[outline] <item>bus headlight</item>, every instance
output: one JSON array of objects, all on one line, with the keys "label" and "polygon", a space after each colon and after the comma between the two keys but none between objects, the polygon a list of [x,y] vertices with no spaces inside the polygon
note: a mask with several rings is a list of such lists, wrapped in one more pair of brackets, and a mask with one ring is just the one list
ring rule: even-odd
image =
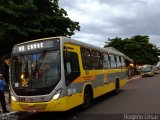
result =
[{"label": "bus headlight", "polygon": [[15,97],[13,96],[11,96],[11,98],[13,101],[17,101]]},{"label": "bus headlight", "polygon": [[59,97],[62,91],[63,90],[58,90],[52,98],[52,102],[53,100],[57,100]]}]

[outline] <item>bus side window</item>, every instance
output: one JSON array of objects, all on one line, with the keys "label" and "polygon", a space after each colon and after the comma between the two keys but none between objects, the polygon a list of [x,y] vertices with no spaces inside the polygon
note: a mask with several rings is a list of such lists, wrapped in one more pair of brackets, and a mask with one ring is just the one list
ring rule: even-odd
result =
[{"label": "bus side window", "polygon": [[77,53],[71,52],[64,52],[64,65],[65,75],[66,81],[66,85],[70,85],[72,81],[73,81],[78,77],[80,76],[80,71],[79,66],[78,57]]},{"label": "bus side window", "polygon": [[123,67],[127,66],[126,65],[124,59],[124,57],[121,57],[122,68]]},{"label": "bus side window", "polygon": [[93,67],[95,70],[98,69],[103,69],[102,57],[100,52],[93,50],[91,51],[92,59]]},{"label": "bus side window", "polygon": [[116,56],[117,63],[117,67],[121,67],[121,61],[119,56]]},{"label": "bus side window", "polygon": [[103,67],[104,69],[109,68],[110,68],[110,65],[109,58],[108,54],[104,53],[103,54]]},{"label": "bus side window", "polygon": [[109,55],[110,59],[111,68],[116,68],[117,67],[116,60],[114,55]]},{"label": "bus side window", "polygon": [[90,50],[85,48],[81,48],[82,61],[84,70],[92,70],[93,68],[92,62],[91,59],[91,54]]}]

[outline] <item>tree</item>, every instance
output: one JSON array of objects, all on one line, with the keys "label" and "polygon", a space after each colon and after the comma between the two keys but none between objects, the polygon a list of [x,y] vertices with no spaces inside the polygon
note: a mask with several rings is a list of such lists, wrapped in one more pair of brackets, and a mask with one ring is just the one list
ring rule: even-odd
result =
[{"label": "tree", "polygon": [[107,44],[103,47],[110,47],[119,48],[116,50],[122,51],[120,52],[124,53],[123,48],[124,40],[122,40],[122,38],[117,37],[113,39],[108,38],[108,42],[105,43]]},{"label": "tree", "polygon": [[2,57],[2,55],[11,53],[12,46],[18,43],[23,42],[30,40],[44,37],[63,36],[69,36],[73,35],[75,30],[80,30],[80,27],[78,22],[76,22],[72,21],[68,16],[67,18],[67,12],[63,9],[58,7],[58,0],[51,0],[53,1],[47,0],[1,0],[0,3],[0,49],[1,47],[0,53],[0,57]]},{"label": "tree", "polygon": [[155,64],[157,63],[159,59],[158,56],[157,49],[153,44],[149,43],[149,36],[143,36],[137,35],[130,38],[128,38],[122,39],[117,37],[112,39],[109,39],[109,40],[108,44],[103,47],[113,47],[125,54],[131,58],[135,61],[136,61],[137,64]]}]

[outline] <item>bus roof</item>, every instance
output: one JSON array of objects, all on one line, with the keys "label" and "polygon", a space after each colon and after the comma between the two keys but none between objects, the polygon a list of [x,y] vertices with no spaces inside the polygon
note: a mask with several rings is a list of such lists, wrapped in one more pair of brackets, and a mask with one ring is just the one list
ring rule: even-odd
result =
[{"label": "bus roof", "polygon": [[63,37],[63,42],[65,43],[69,43],[82,46],[83,47],[94,49],[102,52],[106,52],[110,54],[114,54],[117,55],[122,56],[127,60],[133,63],[133,60],[129,57],[116,49],[112,47],[108,47],[104,48],[93,45],[83,42],[76,40],[71,38]]},{"label": "bus roof", "polygon": [[82,42],[78,40],[73,39],[68,37],[59,36],[57,37],[51,37],[38,39],[25,42],[15,45],[16,46],[29,43],[38,41],[42,41],[51,39],[60,38],[62,41],[62,43],[69,43],[82,46],[82,47],[94,49],[102,52],[106,52],[110,54],[114,54],[117,55],[122,56],[127,60],[133,63],[133,60],[124,54],[112,47],[110,47],[104,48],[93,45],[83,42]]}]

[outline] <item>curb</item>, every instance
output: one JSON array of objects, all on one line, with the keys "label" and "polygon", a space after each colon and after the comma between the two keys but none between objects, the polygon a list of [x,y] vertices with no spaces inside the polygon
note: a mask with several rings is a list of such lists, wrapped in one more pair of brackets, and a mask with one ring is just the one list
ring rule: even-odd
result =
[{"label": "curb", "polygon": [[141,78],[141,75],[138,75],[128,80],[128,82],[133,80],[137,80],[137,79]]}]

